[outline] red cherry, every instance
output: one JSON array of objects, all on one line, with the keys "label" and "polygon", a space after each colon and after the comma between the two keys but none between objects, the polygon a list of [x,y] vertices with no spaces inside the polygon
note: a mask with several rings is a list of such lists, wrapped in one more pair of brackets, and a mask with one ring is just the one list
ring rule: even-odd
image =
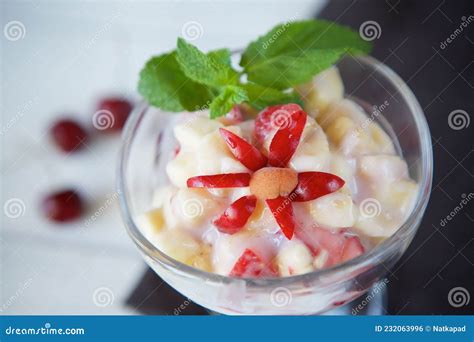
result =
[{"label": "red cherry", "polygon": [[87,132],[76,122],[70,119],[63,119],[58,121],[52,126],[50,130],[50,134],[53,140],[57,145],[61,149],[65,152],[71,152],[79,149],[84,146],[82,144],[88,137]]},{"label": "red cherry", "polygon": [[101,101],[98,106],[97,111],[94,115],[93,120],[94,127],[101,131],[106,132],[120,132],[124,126],[129,115],[132,109],[132,105],[128,100],[121,98],[106,98]]},{"label": "red cherry", "polygon": [[42,206],[43,214],[50,220],[58,222],[66,222],[74,220],[81,216],[83,212],[84,207],[83,202],[80,196],[76,191],[71,189],[67,189],[62,191],[56,192],[49,195],[42,201]]}]

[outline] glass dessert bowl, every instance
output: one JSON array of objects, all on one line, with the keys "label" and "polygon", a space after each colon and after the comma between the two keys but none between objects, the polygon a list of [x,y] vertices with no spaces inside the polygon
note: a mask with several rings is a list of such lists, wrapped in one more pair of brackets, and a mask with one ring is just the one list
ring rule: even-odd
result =
[{"label": "glass dessert bowl", "polygon": [[[126,126],[119,170],[119,189],[122,209],[129,235],[138,246],[147,263],[168,283],[191,300],[213,311],[228,314],[317,314],[349,302],[366,292],[400,258],[414,236],[428,201],[432,174],[432,155],[430,135],[422,110],[411,92],[399,77],[384,65],[370,57],[346,57],[334,68],[317,75],[311,83],[298,89],[305,100],[303,123],[298,108],[285,106],[266,111],[281,114],[279,119],[262,121],[263,113],[247,124],[229,115],[220,124],[194,113],[178,115],[161,111],[144,103],[137,107]],[[312,190],[304,175],[319,182]],[[293,223],[288,221],[288,209],[296,218]],[[170,204],[178,201],[178,214]],[[180,143],[180,150],[176,150],[176,138]],[[204,157],[196,149],[205,149]],[[275,139],[280,131],[283,138]]]}]

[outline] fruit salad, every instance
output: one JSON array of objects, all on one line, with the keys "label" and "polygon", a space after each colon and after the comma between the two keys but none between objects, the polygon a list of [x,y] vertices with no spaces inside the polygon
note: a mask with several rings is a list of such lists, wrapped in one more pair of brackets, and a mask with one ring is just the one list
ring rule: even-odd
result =
[{"label": "fruit salad", "polygon": [[147,211],[135,217],[135,221],[147,239],[165,254],[181,262],[202,270],[232,277],[283,277],[302,274],[334,266],[360,256],[391,235],[401,226],[411,212],[418,193],[418,184],[410,179],[406,161],[398,154],[393,141],[381,126],[354,101],[344,97],[344,87],[337,68],[331,67],[315,76],[310,82],[296,87],[303,103],[290,103],[268,106],[259,112],[245,104],[234,106],[228,114],[217,119],[210,119],[206,111],[195,113],[181,113],[176,117],[173,133],[175,148],[170,151],[166,167],[168,185],[155,188],[154,198]]}]

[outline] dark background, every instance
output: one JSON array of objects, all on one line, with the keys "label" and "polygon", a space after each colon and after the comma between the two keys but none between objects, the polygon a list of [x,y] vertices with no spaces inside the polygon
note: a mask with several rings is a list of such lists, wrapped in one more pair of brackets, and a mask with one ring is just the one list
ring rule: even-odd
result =
[{"label": "dark background", "polygon": [[[440,223],[461,201],[463,196],[473,192],[474,157],[473,150],[474,123],[460,130],[453,130],[448,124],[448,114],[459,109],[466,111],[470,121],[474,113],[474,20],[450,43],[442,50],[441,45],[460,25],[463,20],[474,14],[474,1],[431,1],[369,0],[349,1],[337,0],[330,2],[318,16],[350,26],[356,30],[366,21],[375,21],[381,26],[381,35],[374,43],[373,56],[382,61],[398,73],[410,86],[425,112],[431,132],[434,157],[434,178],[430,202],[416,237],[400,261],[388,274],[388,306],[385,313],[407,315],[456,314],[474,314],[474,298],[466,306],[454,307],[448,303],[448,292],[455,287],[463,287],[474,297],[474,215],[472,201],[443,227]],[[153,271],[149,270],[127,302],[147,314],[173,314],[174,309],[186,300],[160,279]],[[206,314],[205,310],[191,303],[182,314]]]}]

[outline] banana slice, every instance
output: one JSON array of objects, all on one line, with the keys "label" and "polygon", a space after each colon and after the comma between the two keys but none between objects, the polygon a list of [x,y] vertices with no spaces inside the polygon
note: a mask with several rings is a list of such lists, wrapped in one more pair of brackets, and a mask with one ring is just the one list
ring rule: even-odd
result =
[{"label": "banana slice", "polygon": [[339,192],[335,192],[321,197],[310,202],[310,212],[315,221],[321,226],[327,228],[334,228],[351,227],[355,222],[355,214],[353,202],[351,196]]},{"label": "banana slice", "polygon": [[368,127],[368,132],[370,135],[376,149],[377,153],[384,154],[392,154],[392,155],[396,154],[395,148],[392,140],[386,132],[375,122],[371,122]]},{"label": "banana slice", "polygon": [[175,229],[173,230],[164,230],[156,234],[152,235],[149,239],[156,247],[169,256],[183,263],[192,264],[195,256],[200,254],[201,244],[189,234],[179,229]]},{"label": "banana slice", "polygon": [[[247,168],[235,159],[224,140],[222,138],[218,130],[215,131],[204,136],[194,152],[196,155],[196,159],[198,163],[198,170],[199,174],[206,175],[225,173],[229,173],[248,172]],[[241,129],[237,126],[229,126],[225,128],[238,136],[241,136]]]},{"label": "banana slice", "polygon": [[381,187],[390,186],[392,182],[409,178],[407,165],[405,161],[398,156],[390,155],[367,155],[359,158],[358,160],[357,173],[375,190]]},{"label": "banana slice", "polygon": [[398,219],[393,217],[389,212],[385,212],[382,208],[382,212],[374,216],[370,215],[362,214],[358,215],[358,218],[356,222],[353,227],[353,230],[358,233],[369,237],[378,239],[381,238],[386,238],[392,235],[401,225],[402,221]]},{"label": "banana slice", "polygon": [[211,253],[212,249],[211,246],[207,245],[202,245],[197,254],[190,258],[187,262],[187,264],[191,266],[207,272],[212,272],[212,268]]},{"label": "banana slice", "polygon": [[318,118],[318,122],[324,129],[331,143],[332,143],[346,155],[385,154],[395,154],[394,144],[388,135],[378,124],[369,118],[361,107],[353,101],[345,99],[338,102],[331,103],[326,110]]},{"label": "banana slice", "polygon": [[308,247],[302,242],[294,238],[295,239],[284,241],[281,246],[276,258],[277,265],[281,276],[288,276],[302,274],[310,272],[313,270],[313,257]]},{"label": "banana slice", "polygon": [[135,218],[135,222],[145,237],[149,239],[164,229],[165,226],[165,222],[162,208],[157,208],[149,211],[136,217]]},{"label": "banana slice", "polygon": [[192,150],[196,148],[199,144],[203,138],[205,136],[215,131],[224,125],[215,120],[212,120],[206,117],[202,116],[194,115],[184,120],[184,122],[174,127],[174,134],[180,145],[184,149],[190,148]]},{"label": "banana slice", "polygon": [[342,99],[344,92],[344,86],[337,67],[332,67],[315,76],[312,81],[309,82],[296,88],[300,95],[303,99],[305,104],[304,109],[310,116],[315,117],[326,109],[329,103]]},{"label": "banana slice", "polygon": [[303,131],[303,133],[298,146],[294,154],[289,163],[292,168],[298,172],[313,171],[324,171],[328,170],[330,157],[328,140],[327,140],[326,135],[320,126],[312,120],[312,122],[306,125]]},{"label": "banana slice", "polygon": [[210,219],[212,217],[222,209],[222,207],[219,200],[210,194],[206,189],[194,188],[180,188],[171,200],[171,207],[173,218],[178,222],[176,223],[186,229],[191,229],[203,223],[206,219]]},{"label": "banana slice", "polygon": [[331,156],[330,168],[330,172],[338,176],[344,180],[348,185],[352,180],[355,173],[355,161],[344,157],[338,153],[333,153]]},{"label": "banana slice", "polygon": [[379,188],[375,196],[380,199],[384,206],[388,208],[397,216],[403,221],[406,219],[413,209],[419,189],[419,185],[415,182],[407,179],[393,182],[388,186],[384,188]]},{"label": "banana slice", "polygon": [[353,101],[349,99],[343,99],[341,100],[332,102],[327,106],[326,110],[319,115],[316,119],[323,129],[326,130],[328,126],[332,124],[335,119],[342,117],[346,117],[350,119],[357,125],[361,125],[365,123],[368,118],[363,108]]},{"label": "banana slice", "polygon": [[198,168],[198,163],[195,157],[195,153],[182,151],[172,160],[166,165],[166,172],[169,178],[173,185],[180,188],[186,187],[187,180],[191,177],[200,175]]}]

